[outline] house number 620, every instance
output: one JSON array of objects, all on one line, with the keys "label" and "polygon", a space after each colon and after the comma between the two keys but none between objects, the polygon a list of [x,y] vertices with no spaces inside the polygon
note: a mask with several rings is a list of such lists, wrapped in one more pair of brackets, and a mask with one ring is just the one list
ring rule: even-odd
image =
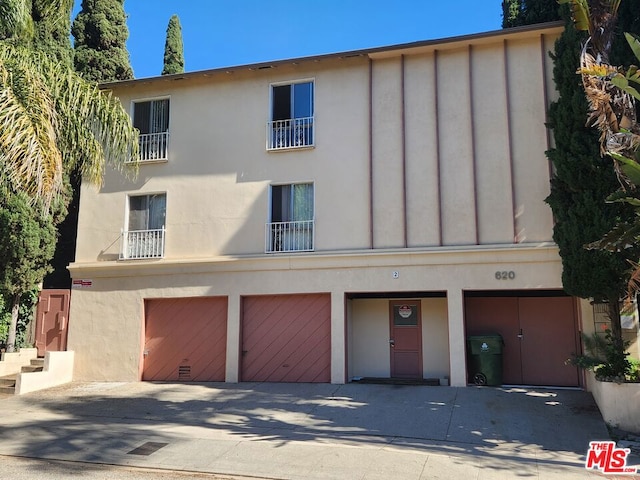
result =
[{"label": "house number 620", "polygon": [[495,273],[495,278],[498,280],[514,280],[516,275],[514,271],[498,271],[496,272]]}]

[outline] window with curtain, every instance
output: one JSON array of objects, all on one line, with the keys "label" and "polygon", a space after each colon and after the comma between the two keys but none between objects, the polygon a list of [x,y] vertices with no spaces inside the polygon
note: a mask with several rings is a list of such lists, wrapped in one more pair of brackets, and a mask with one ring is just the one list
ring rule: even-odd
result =
[{"label": "window with curtain", "polygon": [[161,229],[165,226],[166,208],[166,194],[154,194],[150,195],[133,196],[129,197],[129,231],[154,230]]},{"label": "window with curtain", "polygon": [[161,133],[169,131],[169,99],[153,100],[134,103],[134,116],[133,123],[135,128],[139,129],[141,134]]},{"label": "window with curtain", "polygon": [[271,204],[270,221],[267,225],[266,253],[279,252],[314,251],[314,187],[312,183],[304,183],[301,184],[275,185],[271,187]]},{"label": "window with curtain", "polygon": [[139,161],[157,161],[168,160],[169,132],[169,99],[161,99],[157,100],[134,102],[133,123],[140,133],[139,144],[140,149],[139,156]]},{"label": "window with curtain", "polygon": [[309,221],[314,219],[314,195],[312,182],[304,184],[300,184],[280,185],[272,186],[272,199],[271,222],[282,222]]}]

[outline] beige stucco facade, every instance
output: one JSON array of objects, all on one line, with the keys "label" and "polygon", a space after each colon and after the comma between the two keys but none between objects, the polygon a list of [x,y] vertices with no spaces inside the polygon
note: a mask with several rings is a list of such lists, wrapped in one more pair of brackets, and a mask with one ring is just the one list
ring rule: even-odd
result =
[{"label": "beige stucco facade", "polygon": [[[338,384],[359,376],[389,376],[389,300],[413,297],[421,302],[423,376],[450,379],[451,385],[466,386],[464,302],[465,291],[561,290],[561,262],[552,239],[552,213],[544,201],[549,192],[550,165],[545,156],[550,140],[544,124],[547,105],[555,96],[549,54],[562,27],[551,25],[357,52],[125,82],[108,86],[129,110],[134,101],[168,98],[170,103],[168,160],[142,163],[134,180],[108,170],[103,187],[82,186],[76,261],[70,267],[73,278],[91,281],[72,291],[69,349],[76,351],[76,379],[133,381],[140,379],[144,361],[144,300],[152,298],[216,296],[228,297],[226,381],[241,381],[242,298],[251,295],[331,293],[331,381]],[[265,253],[265,224],[270,222],[270,186],[313,182],[314,246],[311,252]],[[313,81],[314,145],[275,151],[265,148],[273,85]],[[166,193],[166,230],[163,258],[121,261],[121,230],[125,230],[129,195]]]}]

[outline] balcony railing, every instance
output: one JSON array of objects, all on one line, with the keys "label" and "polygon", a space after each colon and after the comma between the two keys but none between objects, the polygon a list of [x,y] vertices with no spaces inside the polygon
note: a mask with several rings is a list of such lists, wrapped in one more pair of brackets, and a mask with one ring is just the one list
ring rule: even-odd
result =
[{"label": "balcony railing", "polygon": [[122,241],[120,253],[120,259],[145,259],[160,258],[164,257],[165,227],[161,229],[132,231],[123,231],[121,237]]},{"label": "balcony railing", "polygon": [[266,253],[291,252],[314,251],[314,220],[309,221],[281,222],[266,223],[266,242],[265,249]]},{"label": "balcony railing", "polygon": [[314,145],[314,136],[313,131],[314,117],[307,117],[284,120],[272,121],[267,123],[267,149],[271,150],[288,149],[292,148],[309,147]]},{"label": "balcony railing", "polygon": [[159,133],[139,134],[139,161],[142,162],[149,161],[168,160],[168,154],[169,132],[163,132]]}]

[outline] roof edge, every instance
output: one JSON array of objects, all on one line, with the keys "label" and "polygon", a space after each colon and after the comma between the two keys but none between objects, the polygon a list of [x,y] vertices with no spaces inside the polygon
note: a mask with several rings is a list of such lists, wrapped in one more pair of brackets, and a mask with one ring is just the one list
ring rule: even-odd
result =
[{"label": "roof edge", "polygon": [[173,81],[208,76],[219,73],[228,73],[241,70],[255,70],[271,68],[281,65],[295,64],[303,62],[339,58],[376,55],[383,53],[391,54],[395,51],[404,51],[438,46],[462,43],[469,43],[493,37],[509,37],[537,31],[556,30],[565,26],[563,20],[515,27],[470,34],[384,46],[309,56],[284,59],[209,69],[178,74],[164,75],[100,83],[98,88],[105,89],[143,83],[154,83],[164,81]]}]

